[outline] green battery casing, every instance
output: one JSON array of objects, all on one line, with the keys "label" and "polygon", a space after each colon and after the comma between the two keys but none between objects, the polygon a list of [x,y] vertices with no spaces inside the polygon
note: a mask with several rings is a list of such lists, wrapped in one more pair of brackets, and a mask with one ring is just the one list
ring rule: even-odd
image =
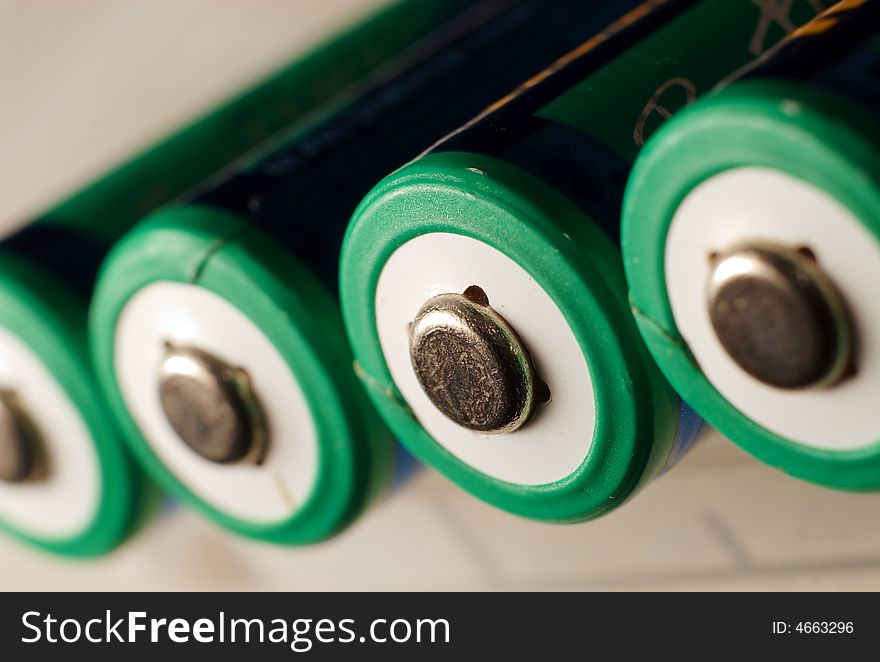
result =
[{"label": "green battery casing", "polygon": [[[397,445],[371,406],[353,370],[353,360],[336,298],[338,255],[347,221],[358,201],[385,172],[404,163],[529,74],[538,71],[583,38],[579,25],[616,12],[612,5],[598,9],[566,0],[514,2],[478,2],[473,11],[437,35],[437,39],[343,105],[296,127],[282,139],[271,142],[185,201],[152,214],[117,244],[104,265],[91,310],[91,342],[99,381],[133,451],[152,476],[169,492],[225,528],[247,536],[279,544],[303,544],[326,539],[349,524],[392,483]],[[160,459],[126,404],[119,381],[114,350],[122,312],[138,293],[156,283],[187,284],[219,296],[255,323],[280,354],[303,390],[314,418],[321,461],[314,490],[292,516],[268,524],[233,515],[204,498]],[[458,94],[454,105],[445,101]]]},{"label": "green battery casing", "polygon": [[[758,167],[788,175],[829,195],[856,217],[873,237],[880,238],[880,122],[876,65],[880,58],[880,41],[834,35],[836,20],[850,10],[874,13],[854,17],[857,32],[876,30],[877,3],[841,3],[796,34],[741,79],[724,87],[675,117],[651,139],[637,162],[627,190],[623,221],[623,248],[633,310],[646,343],[670,382],[707,420],[737,444],[761,460],[796,477],[832,487],[853,490],[880,489],[880,442],[854,450],[830,450],[797,443],[758,424],[728,401],[705,376],[676,325],[666,286],[666,240],[674,215],[688,193],[713,176],[744,167]],[[831,49],[824,46],[833,39],[838,42]]]},{"label": "green battery casing", "polygon": [[86,338],[88,301],[100,261],[113,243],[146,213],[180,195],[283,128],[313,111],[317,106],[343,99],[346,91],[467,5],[464,1],[404,0],[386,8],[308,54],[297,58],[270,77],[123,164],[50,209],[0,245],[0,323],[36,353],[83,416],[98,454],[103,488],[94,521],[78,534],[60,539],[34,535],[0,519],[0,529],[42,549],[69,556],[91,556],[107,552],[127,538],[160,502],[159,494],[130,457],[104,406],[91,366]]},{"label": "green battery casing", "polygon": [[[357,208],[346,237],[340,269],[343,312],[363,381],[381,414],[412,453],[476,496],[512,513],[547,521],[576,522],[594,518],[621,505],[645,483],[671,465],[694,440],[699,424],[683,420],[687,410],[656,368],[642,342],[630,311],[618,239],[620,202],[630,161],[659,122],[758,54],[753,49],[765,16],[751,1],[695,3],[646,3],[590,40],[454,134],[432,151],[381,181]],[[420,235],[450,233],[477,239],[520,264],[554,301],[577,338],[593,382],[597,420],[588,455],[577,470],[558,482],[534,486],[508,482],[481,473],[448,451],[422,427],[395,384],[383,354],[376,323],[376,288],[384,265],[397,248]],[[552,126],[561,148],[530,159],[528,166],[508,158],[479,135],[480,125],[514,143],[517,123],[521,126]],[[810,7],[798,6],[790,18],[796,25],[815,15]],[[762,34],[761,50],[784,36],[781,29]]]}]

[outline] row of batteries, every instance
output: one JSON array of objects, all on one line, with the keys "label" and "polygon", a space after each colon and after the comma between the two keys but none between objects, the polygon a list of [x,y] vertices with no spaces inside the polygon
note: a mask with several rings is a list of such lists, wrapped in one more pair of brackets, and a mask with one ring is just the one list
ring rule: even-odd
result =
[{"label": "row of batteries", "polygon": [[402,0],[382,11],[57,205],[0,242],[0,526],[12,535],[61,554],[87,557],[112,550],[160,510],[162,491],[238,534],[289,545],[319,541],[340,532],[420,460],[487,503],[520,515],[552,522],[584,522],[620,506],[691,448],[708,422],[756,457],[799,478],[850,490],[880,490],[880,250],[880,2],[799,0]]}]

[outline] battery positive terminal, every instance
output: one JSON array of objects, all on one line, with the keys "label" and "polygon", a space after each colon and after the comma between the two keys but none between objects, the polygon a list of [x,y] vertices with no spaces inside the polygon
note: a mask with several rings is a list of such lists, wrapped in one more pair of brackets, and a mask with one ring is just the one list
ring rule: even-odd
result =
[{"label": "battery positive terminal", "polygon": [[18,484],[40,480],[48,474],[48,466],[42,441],[35,425],[23,406],[16,391],[0,388],[0,481],[12,484]]},{"label": "battery positive terminal", "polygon": [[829,277],[819,266],[814,252],[807,247],[789,247],[766,242],[755,242],[739,245],[722,252],[713,252],[709,257],[712,266],[706,290],[709,319],[717,338],[730,358],[752,377],[775,388],[792,390],[834,386],[855,369],[853,327],[845,301]]},{"label": "battery positive terminal", "polygon": [[159,397],[166,419],[179,437],[188,447],[205,459],[218,464],[260,464],[265,455],[268,436],[264,413],[246,371],[230,365],[213,355],[192,346],[178,346],[166,341],[164,355],[159,372]]},{"label": "battery positive terminal", "polygon": [[440,294],[428,300],[419,311],[410,327],[410,356],[412,365],[422,389],[437,409],[457,424],[475,431],[492,434],[513,432],[527,423],[534,413],[537,405],[550,402],[550,389],[538,376],[526,347],[511,325],[490,306],[488,296],[482,288],[473,284],[461,294],[453,293]]}]

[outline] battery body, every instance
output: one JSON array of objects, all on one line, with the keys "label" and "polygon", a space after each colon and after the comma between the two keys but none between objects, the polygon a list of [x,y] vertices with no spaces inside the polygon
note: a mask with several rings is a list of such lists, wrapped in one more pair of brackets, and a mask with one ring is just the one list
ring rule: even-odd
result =
[{"label": "battery body", "polygon": [[[394,480],[396,446],[364,394],[344,331],[338,301],[338,256],[346,226],[357,203],[384,174],[408,161],[524,79],[537,72],[636,3],[604,3],[601,7],[575,2],[479,2],[460,21],[454,21],[342,107],[295,130],[196,191],[189,199],[149,217],[117,246],[106,263],[94,299],[91,318],[93,352],[101,385],[133,450],[159,484],[224,527],[245,535],[282,544],[301,544],[329,537],[347,525]],[[215,467],[183,452],[140,384],[153,379],[163,337],[207,347],[247,370],[272,422],[267,458],[260,467]],[[240,332],[276,357],[264,360],[245,343],[228,340]],[[215,332],[221,315],[226,322],[225,333]],[[134,358],[125,348],[144,347]],[[279,382],[289,396],[280,398]]]},{"label": "battery body", "polygon": [[[92,370],[87,341],[87,309],[97,271],[111,244],[147,212],[175,198],[267,138],[324,103],[328,103],[445,20],[463,10],[467,2],[399,2],[303,57],[92,183],[4,239],[0,253],[0,391],[13,395],[39,433],[40,454],[48,456],[49,466],[41,480],[0,483],[0,529],[43,549],[73,557],[102,554],[122,542],[154,508],[158,495],[131,458],[107,412]],[[16,440],[11,436],[2,452],[14,453]]]},{"label": "battery body", "polygon": [[[754,456],[796,477],[838,488],[857,490],[880,489],[880,432],[873,404],[878,372],[875,350],[878,308],[869,284],[880,262],[880,114],[880,86],[878,82],[880,7],[877,2],[839,2],[762,58],[724,82],[720,89],[668,123],[649,143],[637,163],[628,186],[623,218],[623,248],[633,307],[641,331],[656,360],[676,390],[715,427]],[[820,269],[845,305],[845,324],[850,330],[846,371],[834,380],[806,388],[780,388],[755,378],[731,359],[708,320],[704,286],[710,276],[706,255],[757,242],[807,252],[810,262],[806,271]],[[776,347],[770,359],[794,350],[798,333]],[[770,327],[760,318],[758,333]],[[833,348],[844,344],[837,340],[826,343]]]},{"label": "battery body", "polygon": [[[783,30],[767,35],[761,9],[751,2],[645,2],[606,27],[376,186],[358,207],[347,234],[340,265],[343,314],[361,374],[375,404],[400,440],[418,457],[479,498],[511,512],[545,521],[574,522],[594,518],[622,504],[651,478],[673,465],[697,439],[703,425],[660,375],[640,339],[629,309],[619,242],[621,200],[632,159],[661,121],[751,59],[785,34]],[[552,397],[523,427],[507,434],[481,434],[465,428],[440,414],[414,376],[406,330],[426,300],[441,293],[461,293],[476,284],[519,336]],[[816,9],[801,4],[791,18],[795,25],[814,17]]]}]

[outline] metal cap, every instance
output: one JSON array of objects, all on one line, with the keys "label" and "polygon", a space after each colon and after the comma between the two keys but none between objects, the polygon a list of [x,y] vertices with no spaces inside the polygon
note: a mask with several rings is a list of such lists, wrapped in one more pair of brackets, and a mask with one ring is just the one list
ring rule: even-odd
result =
[{"label": "metal cap", "polygon": [[248,376],[244,370],[230,366],[220,359],[194,347],[178,347],[166,342],[166,353],[159,370],[159,396],[166,418],[181,440],[202,457],[210,461],[223,464],[242,462],[259,463],[265,455],[267,435],[263,413]]},{"label": "metal cap", "polygon": [[471,286],[462,294],[440,294],[426,302],[415,317],[410,330],[410,355],[413,368],[422,388],[434,405],[446,416],[461,426],[485,433],[511,432],[521,427],[529,420],[537,403],[549,400],[549,391],[544,383],[538,379],[526,348],[510,325],[490,306],[485,292],[477,286]]},{"label": "metal cap", "polygon": [[853,365],[853,332],[845,303],[829,278],[820,268],[812,252],[808,248],[793,249],[769,243],[752,243],[710,256],[712,269],[707,288],[709,317],[716,336],[728,354],[744,371],[764,383],[782,389],[801,389],[830,385],[840,380]]},{"label": "metal cap", "polygon": [[11,483],[22,483],[42,478],[46,473],[41,440],[34,424],[23,408],[17,394],[13,391],[0,389],[0,481]]}]

